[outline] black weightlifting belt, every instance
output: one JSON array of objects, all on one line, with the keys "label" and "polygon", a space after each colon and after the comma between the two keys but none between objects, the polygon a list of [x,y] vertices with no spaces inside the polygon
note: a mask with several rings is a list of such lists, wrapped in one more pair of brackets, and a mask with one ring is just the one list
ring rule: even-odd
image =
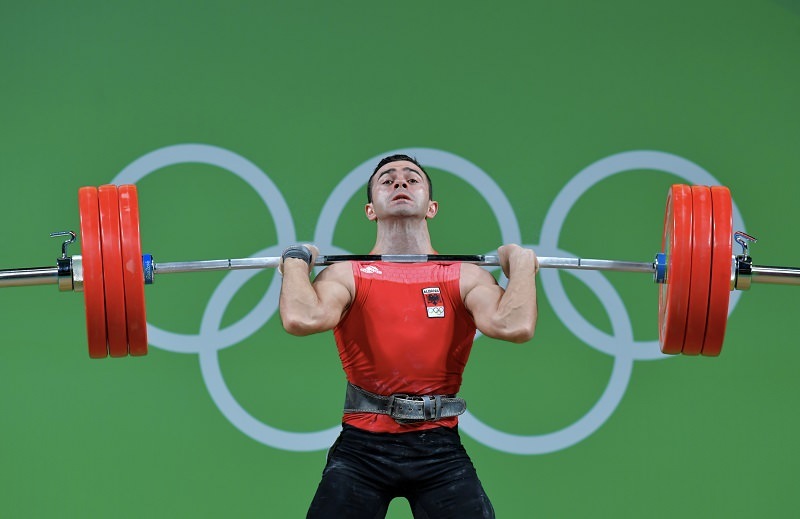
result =
[{"label": "black weightlifting belt", "polygon": [[432,395],[420,396],[400,394],[385,396],[372,393],[365,390],[348,382],[344,407],[344,413],[357,413],[362,412],[384,414],[388,415],[400,423],[407,423],[425,421],[436,421],[444,418],[456,416],[466,412],[466,400],[450,395]]}]

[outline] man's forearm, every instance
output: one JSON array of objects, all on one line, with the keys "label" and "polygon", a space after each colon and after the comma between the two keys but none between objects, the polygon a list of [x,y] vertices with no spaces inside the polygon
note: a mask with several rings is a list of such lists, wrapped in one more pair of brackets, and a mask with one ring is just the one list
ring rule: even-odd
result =
[{"label": "man's forearm", "polygon": [[282,267],[283,277],[279,301],[279,310],[282,323],[287,332],[296,335],[305,335],[316,332],[312,325],[315,311],[319,306],[319,299],[309,277],[308,265],[302,260],[287,257]]}]

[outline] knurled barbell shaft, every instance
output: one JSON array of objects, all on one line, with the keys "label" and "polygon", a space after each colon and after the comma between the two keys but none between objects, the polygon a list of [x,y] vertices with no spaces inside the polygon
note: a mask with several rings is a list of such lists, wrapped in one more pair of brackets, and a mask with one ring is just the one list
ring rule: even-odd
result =
[{"label": "knurled barbell shaft", "polygon": [[[337,255],[319,256],[315,262],[315,266],[325,266],[344,261],[377,261],[401,263],[441,262],[453,262],[470,263],[482,266],[500,266],[499,256],[481,255],[402,255]],[[253,258],[154,263],[155,274],[210,271],[278,268],[280,257]],[[546,257],[538,257],[539,267],[544,268],[583,270],[602,270],[611,271],[652,273],[656,270],[653,262],[639,262],[593,259]]]},{"label": "knurled barbell shaft", "polygon": [[[253,258],[225,259],[159,263],[154,263],[154,273],[160,274],[278,268],[280,257],[257,257]],[[405,263],[415,263],[432,261],[473,263],[482,266],[500,266],[498,256],[482,255],[331,255],[317,257],[316,266],[327,266],[337,262],[348,261],[379,261]],[[544,257],[538,258],[540,268],[551,268],[589,270],[601,270],[631,272],[654,273],[654,263],[592,259]],[[0,270],[0,287],[27,286],[57,284],[59,277],[58,267],[40,267],[33,268]]]}]

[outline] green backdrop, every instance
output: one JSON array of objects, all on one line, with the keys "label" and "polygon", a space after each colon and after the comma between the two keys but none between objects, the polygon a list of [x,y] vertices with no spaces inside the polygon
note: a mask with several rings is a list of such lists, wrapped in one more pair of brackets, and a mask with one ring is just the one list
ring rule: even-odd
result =
[{"label": "green backdrop", "polygon": [[[239,257],[308,240],[351,252],[367,252],[375,229],[362,215],[364,178],[347,175],[390,150],[415,150],[430,167],[442,212],[430,225],[436,247],[444,253],[489,253],[509,236],[544,253],[556,246],[570,255],[649,261],[659,249],[666,189],[690,167],[730,187],[747,231],[761,239],[751,250],[756,264],[800,264],[796,232],[800,161],[800,4],[795,0],[638,2],[613,0],[604,2],[350,2],[286,4],[277,2],[1,2],[0,9],[0,159],[3,235],[0,269],[54,265],[60,244],[47,233],[78,228],[77,188],[112,182],[145,156],[167,162],[138,180],[143,247],[160,261]],[[0,409],[0,515],[7,517],[303,517],[324,464],[325,450],[297,436],[337,427],[345,383],[330,334],[298,339],[284,333],[274,312],[273,271],[254,275],[221,300],[217,288],[234,283],[222,273],[163,276],[146,290],[150,326],[162,331],[147,357],[93,361],[86,354],[83,297],[48,286],[1,290]],[[585,278],[555,273],[540,280],[540,319],[535,340],[519,346],[478,338],[462,389],[472,412],[462,435],[500,517],[786,517],[796,511],[800,449],[796,440],[797,289],[763,284],[735,298],[721,358],[647,358],[656,335],[657,289],[645,274],[614,274]],[[611,175],[590,187],[568,207],[555,244],[546,245],[545,221],[559,193],[584,170],[610,164]],[[286,450],[261,437],[267,426],[290,433],[299,450]],[[389,517],[410,517],[406,502],[395,501]],[[560,280],[574,313],[552,291]],[[331,200],[341,205],[333,218],[322,210]],[[497,432],[485,435],[474,420]],[[514,453],[517,442],[533,453]]]}]

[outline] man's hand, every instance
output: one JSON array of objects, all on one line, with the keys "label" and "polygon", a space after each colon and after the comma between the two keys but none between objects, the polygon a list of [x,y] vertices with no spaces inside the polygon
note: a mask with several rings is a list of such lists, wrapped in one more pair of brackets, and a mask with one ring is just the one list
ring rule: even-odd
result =
[{"label": "man's hand", "polygon": [[294,335],[305,335],[326,331],[335,327],[351,303],[355,293],[355,283],[350,262],[337,263],[322,269],[312,282],[310,276],[319,253],[318,249],[310,244],[291,246],[282,254],[279,269],[283,275],[279,303],[279,309],[282,322],[286,331]]},{"label": "man's hand", "polygon": [[509,281],[505,289],[501,288],[495,279],[488,271],[475,265],[464,263],[461,270],[461,292],[465,305],[472,315],[478,329],[486,336],[518,343],[525,342],[533,338],[538,314],[537,309],[535,275],[538,268],[538,263],[534,251],[515,244],[507,244],[498,248],[498,260],[503,271]]},{"label": "man's hand", "polygon": [[539,270],[538,260],[535,253],[532,249],[525,248],[515,244],[507,244],[501,246],[497,249],[499,261],[504,274],[507,278],[511,279],[511,273],[519,269],[528,270],[532,264],[534,276]]},{"label": "man's hand", "polygon": [[[310,275],[320,251],[312,244],[301,244],[299,245],[293,245],[288,247],[283,251],[278,268],[279,273],[283,275],[286,261],[293,262],[295,260],[301,260],[306,264],[309,276]],[[295,262],[299,264],[299,261]]]}]

